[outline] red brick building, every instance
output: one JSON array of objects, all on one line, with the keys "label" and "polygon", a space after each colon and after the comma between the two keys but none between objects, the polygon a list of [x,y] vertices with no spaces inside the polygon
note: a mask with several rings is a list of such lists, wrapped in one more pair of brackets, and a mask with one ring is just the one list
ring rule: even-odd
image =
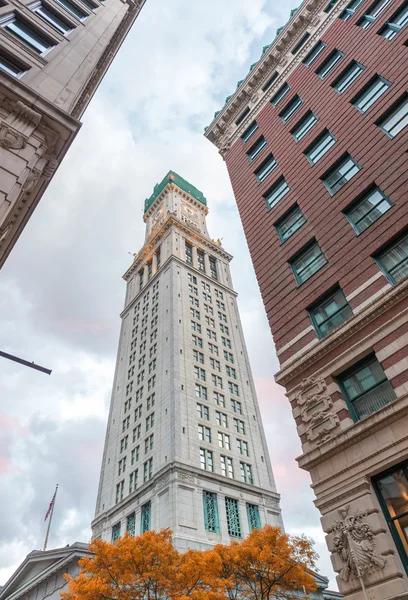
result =
[{"label": "red brick building", "polygon": [[286,388],[302,444],[301,467],[309,472],[340,588],[348,598],[379,600],[408,592],[408,278],[408,25],[408,2],[400,0],[304,1],[260,58],[205,132],[207,137],[217,145],[226,162],[280,362],[276,380]]}]

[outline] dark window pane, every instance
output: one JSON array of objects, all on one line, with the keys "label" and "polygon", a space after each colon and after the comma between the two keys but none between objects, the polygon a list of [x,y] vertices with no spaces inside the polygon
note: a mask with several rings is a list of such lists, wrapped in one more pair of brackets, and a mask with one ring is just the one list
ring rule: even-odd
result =
[{"label": "dark window pane", "polygon": [[391,208],[392,204],[379,188],[375,188],[349,209],[345,211],[345,214],[352,224],[357,233],[361,233],[382,216],[386,212]]},{"label": "dark window pane", "polygon": [[279,221],[276,225],[277,230],[280,240],[283,242],[293,235],[306,221],[306,219],[298,206],[295,206],[292,210]]}]

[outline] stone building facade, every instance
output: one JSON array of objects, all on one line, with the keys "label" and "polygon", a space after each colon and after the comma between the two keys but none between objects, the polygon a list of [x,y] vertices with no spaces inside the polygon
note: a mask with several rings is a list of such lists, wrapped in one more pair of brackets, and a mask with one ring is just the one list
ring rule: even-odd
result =
[{"label": "stone building facade", "polygon": [[232,258],[217,241],[210,239],[206,226],[207,204],[202,193],[171,170],[145,203],[146,240],[124,277],[127,287],[106,437],[95,516],[92,526],[93,536],[113,541],[127,530],[133,535],[151,529],[171,528],[175,547],[203,549],[246,536],[253,528],[269,524],[282,526],[279,503],[240,321],[235,292],[232,285],[229,263]]},{"label": "stone building facade", "polygon": [[408,4],[400,0],[305,0],[254,65],[207,129],[206,135],[219,149],[226,162],[280,362],[276,380],[286,388],[302,445],[299,466],[309,472],[340,589],[347,598],[376,600],[408,593],[408,251],[407,154],[408,126]]},{"label": "stone building facade", "polygon": [[81,126],[80,118],[129,30],[146,0],[3,0],[0,7],[0,269],[39,201],[53,175]]}]

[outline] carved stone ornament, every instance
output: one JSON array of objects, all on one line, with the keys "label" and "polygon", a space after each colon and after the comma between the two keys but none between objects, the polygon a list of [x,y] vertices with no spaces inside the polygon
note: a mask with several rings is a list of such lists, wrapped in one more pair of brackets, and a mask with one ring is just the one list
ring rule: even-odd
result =
[{"label": "carved stone ornament", "polygon": [[155,486],[159,489],[163,488],[168,482],[169,480],[169,474],[164,474],[155,482]]},{"label": "carved stone ornament", "polygon": [[8,116],[0,125],[0,146],[4,148],[16,150],[24,148],[30,136],[39,124],[41,119],[41,115],[20,101],[17,101],[13,108],[12,112]]},{"label": "carved stone ornament", "polygon": [[194,475],[190,473],[183,471],[179,471],[178,474],[178,479],[192,483],[196,482],[195,481]]},{"label": "carved stone ornament", "polygon": [[333,540],[335,548],[334,552],[338,554],[343,564],[339,576],[346,582],[354,578],[362,578],[364,575],[383,568],[386,562],[386,558],[376,552],[375,545],[374,535],[369,524],[364,521],[368,513],[357,510],[353,516],[349,515],[350,505],[347,505],[338,511],[342,515],[342,520],[336,522],[331,526],[329,531],[335,534]]},{"label": "carved stone ornament", "polygon": [[302,421],[307,427],[306,435],[309,442],[313,442],[319,445],[329,440],[334,429],[339,426],[339,419],[333,408],[333,401],[327,391],[327,386],[323,379],[317,379],[311,377],[303,380],[300,386],[300,391],[296,397],[297,403],[301,410],[301,417]]},{"label": "carved stone ornament", "polygon": [[34,189],[38,182],[42,174],[40,170],[34,169],[29,173],[29,174],[27,178],[23,184],[21,189],[21,193],[22,195],[26,195],[30,193]]},{"label": "carved stone ornament", "polygon": [[0,147],[7,149],[13,149],[17,150],[25,147],[26,142],[22,135],[12,129],[3,122],[0,126]]}]

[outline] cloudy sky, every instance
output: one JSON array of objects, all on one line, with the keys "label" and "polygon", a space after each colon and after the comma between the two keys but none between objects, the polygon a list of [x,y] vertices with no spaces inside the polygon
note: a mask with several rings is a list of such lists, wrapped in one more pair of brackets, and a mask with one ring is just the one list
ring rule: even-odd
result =
[{"label": "cloudy sky", "polygon": [[4,583],[30,550],[43,547],[44,515],[57,482],[60,486],[50,543],[51,548],[89,539],[97,488],[125,287],[121,277],[144,238],[142,203],[170,168],[175,170],[205,193],[210,208],[209,225],[211,236],[223,238],[223,246],[235,256],[232,271],[278,489],[282,496],[283,517],[288,533],[312,535],[320,555],[319,570],[331,578],[331,587],[336,586],[307,473],[299,470],[295,461],[301,450],[287,400],[272,376],[279,366],[223,159],[203,135],[203,129],[255,60],[259,59],[262,47],[274,38],[276,28],[285,22],[296,0],[207,0],[193,3],[189,0],[147,0],[144,8],[85,115],[82,130],[3,269],[0,284],[0,322],[3,349],[53,369],[51,377],[1,359],[0,400],[0,585]]}]

